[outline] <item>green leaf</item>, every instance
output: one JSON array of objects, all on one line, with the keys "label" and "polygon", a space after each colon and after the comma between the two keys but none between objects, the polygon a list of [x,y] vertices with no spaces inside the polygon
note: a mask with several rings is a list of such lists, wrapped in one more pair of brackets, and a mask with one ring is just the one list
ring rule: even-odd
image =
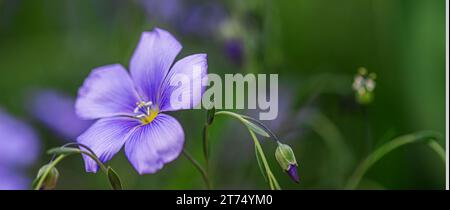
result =
[{"label": "green leaf", "polygon": [[272,133],[268,127],[267,127],[261,122],[249,116],[243,115],[240,116],[249,122],[253,123],[254,125],[258,127],[265,132],[268,136],[268,137],[272,136],[275,140],[277,140],[276,136],[272,135]]},{"label": "green leaf", "polygon": [[112,168],[108,166],[107,173],[108,179],[110,183],[112,188],[115,190],[121,190],[123,189],[122,186],[120,179],[118,175]]},{"label": "green leaf", "polygon": [[255,147],[255,152],[257,161],[260,171],[263,176],[265,181],[268,182],[267,178],[266,171],[263,164],[262,165],[260,154],[256,146]]},{"label": "green leaf", "polygon": [[243,119],[243,121],[249,129],[250,129],[254,132],[262,136],[266,137],[270,137],[270,135],[261,127],[247,120]]},{"label": "green leaf", "polygon": [[428,142],[443,138],[441,134],[431,131],[422,131],[397,137],[386,143],[382,145],[366,157],[358,166],[350,177],[345,188],[348,189],[355,189],[359,184],[361,180],[367,171],[379,160],[387,154],[402,146],[407,145],[413,143],[417,143],[421,142],[428,141],[427,145],[431,147],[442,159],[445,165],[445,156],[442,156],[444,149],[438,144],[430,143]]},{"label": "green leaf", "polygon": [[56,147],[58,148],[53,148],[47,151],[48,154],[62,155],[62,154],[66,155],[78,153],[81,153],[81,150],[77,148],[69,147]]}]

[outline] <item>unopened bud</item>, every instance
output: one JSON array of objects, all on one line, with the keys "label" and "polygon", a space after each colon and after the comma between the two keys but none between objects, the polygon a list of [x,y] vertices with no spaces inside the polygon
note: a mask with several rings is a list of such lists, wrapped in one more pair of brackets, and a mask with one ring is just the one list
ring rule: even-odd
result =
[{"label": "unopened bud", "polygon": [[[50,190],[55,189],[59,177],[59,173],[57,169],[54,167],[53,166],[45,178],[40,189],[41,190]],[[38,177],[40,177],[44,174],[47,169],[48,171],[49,164],[45,164],[47,165],[42,166],[39,171],[38,173]]]},{"label": "unopened bud", "polygon": [[290,166],[287,172],[288,174],[291,178],[291,179],[297,183],[299,183],[299,178],[297,170],[297,165],[290,165]]},{"label": "unopened bud", "polygon": [[298,165],[293,151],[289,145],[278,142],[278,146],[275,152],[275,156],[279,164],[284,171],[290,176],[292,180],[298,183],[299,181],[297,170]]}]

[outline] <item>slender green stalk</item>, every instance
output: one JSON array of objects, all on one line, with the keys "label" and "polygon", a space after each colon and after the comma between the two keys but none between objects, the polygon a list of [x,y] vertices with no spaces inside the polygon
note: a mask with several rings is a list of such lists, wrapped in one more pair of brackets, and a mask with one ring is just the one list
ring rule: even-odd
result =
[{"label": "slender green stalk", "polygon": [[441,146],[437,142],[433,141],[442,137],[438,134],[430,131],[425,131],[416,133],[404,135],[396,138],[386,143],[377,149],[373,152],[364,160],[361,163],[350,178],[346,186],[346,189],[355,189],[358,185],[362,178],[371,166],[375,164],[379,160],[387,154],[392,151],[402,146],[412,143],[422,142],[427,140],[429,141],[428,145],[442,158],[445,164],[445,152]]},{"label": "slender green stalk", "polygon": [[258,139],[257,138],[255,134],[247,125],[247,120],[245,119],[240,115],[232,112],[226,111],[220,111],[215,113],[216,117],[218,115],[227,115],[235,118],[242,122],[247,127],[255,145],[256,151],[259,155],[264,166],[264,168],[266,172],[269,185],[272,190],[277,189],[281,189],[281,188],[278,183],[270,168],[263,150]]},{"label": "slender green stalk", "polygon": [[43,183],[47,176],[51,170],[53,168],[61,161],[66,157],[68,157],[65,155],[61,155],[51,162],[51,163],[44,172],[36,185],[34,189],[34,190],[38,190],[41,189]]},{"label": "slender green stalk", "polygon": [[98,164],[100,168],[105,174],[107,173],[107,169],[105,165],[94,155],[88,152],[87,152],[80,150],[80,153],[87,155],[97,163],[97,166]]},{"label": "slender green stalk", "polygon": [[276,179],[271,171],[268,163],[262,148],[256,136],[253,131],[249,130],[250,135],[251,135],[255,145],[256,145],[257,151],[260,155],[262,162],[264,165],[264,167],[268,176],[267,177],[269,181],[269,184],[272,190],[276,189],[280,189],[280,187]]},{"label": "slender green stalk", "polygon": [[209,150],[208,133],[208,126],[206,123],[203,128],[202,135],[203,150],[203,154],[205,161],[205,167],[207,172],[209,172]]},{"label": "slender green stalk", "polygon": [[183,150],[183,154],[194,166],[201,174],[204,181],[206,185],[207,189],[212,189],[212,186],[207,173],[199,163],[185,150]]},{"label": "slender green stalk", "polygon": [[429,141],[428,143],[428,147],[429,145],[431,149],[432,149],[437,153],[444,163],[446,162],[446,156],[444,148],[439,144],[435,141]]},{"label": "slender green stalk", "polygon": [[226,111],[219,111],[215,113],[216,117],[218,115],[227,115],[235,118],[239,120],[243,123],[245,124],[245,119],[243,118],[238,114],[232,112]]},{"label": "slender green stalk", "polygon": [[[37,190],[41,189],[42,185],[44,181],[48,175],[52,168],[56,167],[56,165],[66,157],[67,157],[73,154],[77,154],[78,153],[73,153],[71,154],[65,155],[63,154],[58,156],[58,157],[51,161],[49,166],[39,179],[39,180],[34,189]],[[94,155],[89,152],[83,151],[84,150],[79,150],[79,154],[84,154],[88,156],[94,160],[99,166],[102,171],[106,174],[107,174],[107,169],[105,165]]]}]

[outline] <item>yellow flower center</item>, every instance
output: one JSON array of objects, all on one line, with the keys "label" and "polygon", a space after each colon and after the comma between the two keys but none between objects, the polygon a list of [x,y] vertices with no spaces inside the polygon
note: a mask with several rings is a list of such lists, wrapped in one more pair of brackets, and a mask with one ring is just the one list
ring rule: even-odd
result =
[{"label": "yellow flower center", "polygon": [[137,107],[134,109],[134,113],[137,115],[135,117],[141,121],[143,125],[149,124],[150,123],[155,119],[159,112],[159,110],[157,106],[153,106],[152,101],[146,102],[141,101],[136,103]]},{"label": "yellow flower center", "polygon": [[148,124],[154,120],[158,114],[159,110],[157,109],[155,110],[151,110],[149,114],[144,117],[140,118],[141,122],[145,125]]}]

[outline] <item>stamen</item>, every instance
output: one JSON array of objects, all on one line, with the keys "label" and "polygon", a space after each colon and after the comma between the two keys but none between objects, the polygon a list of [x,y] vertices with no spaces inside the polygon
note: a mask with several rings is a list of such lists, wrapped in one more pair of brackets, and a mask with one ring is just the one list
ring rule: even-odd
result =
[{"label": "stamen", "polygon": [[153,106],[152,107],[153,103],[150,101],[146,102],[140,101],[142,102],[137,102],[136,105],[137,106],[134,110],[135,116],[136,118],[140,119],[143,124],[147,124],[151,122],[157,115],[159,111],[157,107]]}]

